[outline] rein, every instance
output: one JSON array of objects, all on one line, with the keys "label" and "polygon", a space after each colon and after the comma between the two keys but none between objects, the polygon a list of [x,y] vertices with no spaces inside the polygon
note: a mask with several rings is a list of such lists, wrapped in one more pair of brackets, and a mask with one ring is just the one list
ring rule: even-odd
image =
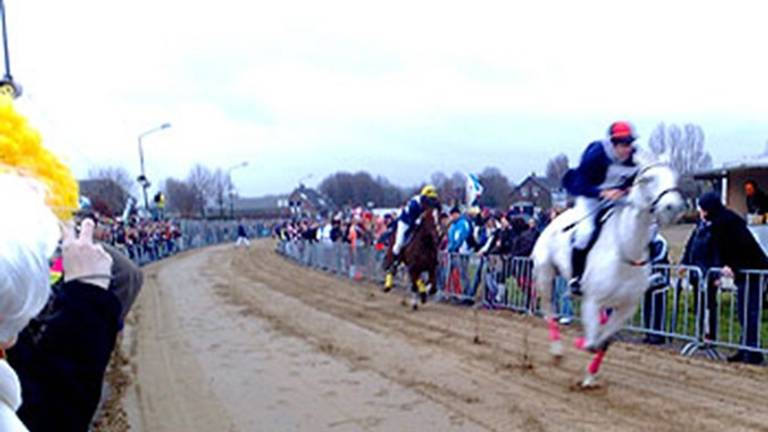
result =
[{"label": "rein", "polygon": [[[645,207],[639,206],[631,202],[627,202],[627,204],[641,211],[649,211],[650,214],[655,214],[656,206],[665,195],[676,192],[682,194],[682,190],[678,187],[675,186],[664,190],[656,196],[656,197],[651,203],[649,207]],[[621,246],[619,242],[618,247],[621,259],[624,263],[634,267],[642,267],[647,265],[650,263],[650,259],[638,260],[629,259]],[[669,166],[669,164],[665,162],[656,162],[643,167],[637,174],[636,179],[633,183],[633,187],[641,183],[639,180],[645,172],[653,168],[661,166]],[[616,228],[616,234],[618,240],[619,229],[617,223]]]}]

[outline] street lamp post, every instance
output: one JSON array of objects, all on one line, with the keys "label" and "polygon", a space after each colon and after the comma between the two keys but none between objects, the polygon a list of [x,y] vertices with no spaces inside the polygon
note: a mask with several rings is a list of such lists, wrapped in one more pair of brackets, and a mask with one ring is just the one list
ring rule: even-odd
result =
[{"label": "street lamp post", "polygon": [[226,169],[227,177],[230,181],[229,185],[230,191],[229,189],[230,207],[230,217],[234,220],[234,186],[231,179],[231,172],[236,169],[241,168],[248,166],[248,162],[245,161]]},{"label": "street lamp post", "polygon": [[0,81],[0,93],[8,95],[14,98],[21,96],[22,92],[22,88],[18,83],[14,82],[11,74],[10,63],[6,25],[6,11],[4,1],[0,0],[0,9],[1,19],[0,24],[2,24],[3,49],[5,65],[5,71],[4,75]]},{"label": "street lamp post", "polygon": [[149,211],[147,191],[151,184],[146,176],[142,140],[143,138],[148,135],[171,127],[170,123],[165,123],[159,126],[142,133],[138,137],[138,144],[140,160],[140,165],[141,173],[137,180],[140,184],[142,188],[145,207],[145,210]]}]

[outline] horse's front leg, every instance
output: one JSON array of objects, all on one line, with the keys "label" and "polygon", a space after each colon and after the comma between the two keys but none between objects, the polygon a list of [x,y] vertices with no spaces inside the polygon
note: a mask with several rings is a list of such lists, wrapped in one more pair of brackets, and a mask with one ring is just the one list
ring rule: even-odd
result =
[{"label": "horse's front leg", "polygon": [[622,305],[613,308],[610,315],[604,325],[600,328],[595,342],[594,347],[601,350],[609,341],[624,325],[634,314],[637,308],[637,302],[633,302],[631,303]]},{"label": "horse's front leg", "polygon": [[390,247],[385,258],[384,267],[385,274],[384,293],[390,291],[394,286],[394,279],[396,275],[397,271],[398,263],[395,261],[391,246]]},{"label": "horse's front leg", "polygon": [[604,320],[605,311],[598,310],[595,321],[599,328],[594,344],[592,345],[585,344],[584,348],[596,353],[587,368],[585,377],[581,383],[581,387],[588,388],[598,385],[597,380],[601,365],[607,350],[611,337],[619,331],[627,320],[630,319],[636,309],[636,303],[613,308],[610,315]]},{"label": "horse's front leg", "polygon": [[549,329],[550,351],[556,362],[560,360],[564,353],[557,318],[553,312],[552,301],[552,292],[554,281],[554,268],[550,265],[546,263],[534,266],[534,278],[536,295],[541,298],[541,305],[543,314]]},{"label": "horse's front leg", "polygon": [[597,343],[600,333],[600,306],[594,298],[587,293],[586,294],[582,302],[581,307],[582,323],[584,331],[584,337],[577,340],[576,344],[577,348],[593,351],[597,348]]}]

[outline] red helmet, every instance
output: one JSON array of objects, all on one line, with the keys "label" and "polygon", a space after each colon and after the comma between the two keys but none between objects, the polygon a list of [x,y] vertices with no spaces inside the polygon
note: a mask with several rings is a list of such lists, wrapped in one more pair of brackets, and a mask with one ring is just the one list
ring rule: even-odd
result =
[{"label": "red helmet", "polygon": [[621,142],[630,143],[634,141],[637,137],[635,134],[633,126],[629,122],[621,121],[614,122],[609,128],[608,135],[612,142]]}]

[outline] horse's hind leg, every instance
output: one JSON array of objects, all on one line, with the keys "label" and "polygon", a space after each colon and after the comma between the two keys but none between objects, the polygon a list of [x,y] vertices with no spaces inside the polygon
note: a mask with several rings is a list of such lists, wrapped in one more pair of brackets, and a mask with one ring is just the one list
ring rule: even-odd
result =
[{"label": "horse's hind leg", "polygon": [[[418,294],[421,302],[423,304],[427,302],[428,293],[428,289],[427,285],[421,277],[421,273],[411,274],[412,280],[415,280],[415,290]],[[433,283],[431,279],[430,278],[430,282]]]},{"label": "horse's hind leg", "polygon": [[557,362],[562,358],[564,351],[562,344],[558,323],[552,309],[552,292],[554,285],[554,268],[546,263],[534,267],[536,293],[541,299],[541,305],[543,314],[549,328],[550,352]]},{"label": "horse's hind leg", "polygon": [[437,265],[436,265],[430,269],[428,273],[429,279],[429,285],[430,287],[428,295],[435,295],[437,292],[437,274],[436,276],[437,269]]}]

